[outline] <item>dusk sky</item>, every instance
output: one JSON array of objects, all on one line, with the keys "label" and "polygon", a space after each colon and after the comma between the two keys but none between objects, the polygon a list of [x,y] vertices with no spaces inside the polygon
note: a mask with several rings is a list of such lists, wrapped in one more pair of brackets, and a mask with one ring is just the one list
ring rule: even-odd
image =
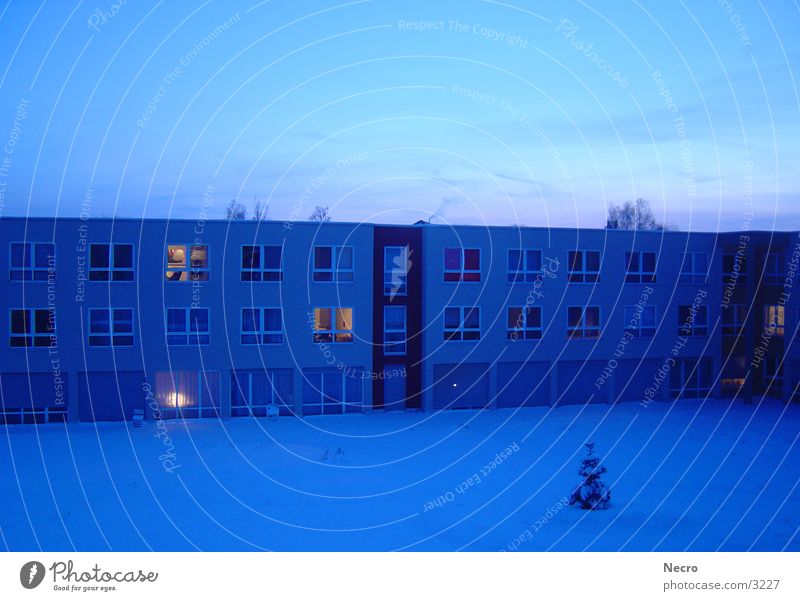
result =
[{"label": "dusk sky", "polygon": [[0,134],[4,148],[0,166],[1,215],[78,216],[86,196],[91,195],[91,216],[197,218],[203,211],[220,218],[229,199],[269,202],[271,220],[306,219],[316,205],[330,206],[334,220],[409,223],[434,216],[434,222],[603,227],[607,205],[645,197],[661,220],[691,230],[800,229],[800,104],[796,42],[800,18],[795,2],[639,2],[590,3],[366,1],[346,2],[208,2],[193,8],[182,2],[121,4],[102,0],[91,3],[12,1],[0,8]]}]

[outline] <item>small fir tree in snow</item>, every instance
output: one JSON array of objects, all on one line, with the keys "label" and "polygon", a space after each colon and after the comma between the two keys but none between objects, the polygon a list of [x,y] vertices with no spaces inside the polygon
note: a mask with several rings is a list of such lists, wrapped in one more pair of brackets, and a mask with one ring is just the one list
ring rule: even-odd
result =
[{"label": "small fir tree in snow", "polygon": [[600,464],[600,459],[594,455],[594,442],[585,443],[588,455],[583,459],[578,473],[583,479],[582,483],[571,493],[569,504],[577,504],[580,508],[589,510],[606,509],[610,503],[611,497],[611,490],[601,481],[601,475],[607,471],[605,467]]}]

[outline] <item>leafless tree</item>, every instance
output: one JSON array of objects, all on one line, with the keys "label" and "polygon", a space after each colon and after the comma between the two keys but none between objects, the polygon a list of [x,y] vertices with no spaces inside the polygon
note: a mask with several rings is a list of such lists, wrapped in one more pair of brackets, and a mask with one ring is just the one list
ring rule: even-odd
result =
[{"label": "leafless tree", "polygon": [[269,205],[267,202],[262,203],[261,201],[256,198],[254,204],[252,215],[252,220],[257,221],[265,221],[268,219]]},{"label": "leafless tree", "polygon": [[652,230],[669,230],[674,229],[674,226],[657,222],[648,201],[639,197],[635,202],[629,201],[620,206],[613,205],[609,205],[606,229],[637,230],[641,231]]},{"label": "leafless tree", "polygon": [[310,215],[309,220],[313,222],[326,223],[331,221],[331,218],[329,214],[329,207],[324,207],[316,206],[314,212]]},{"label": "leafless tree", "polygon": [[242,220],[246,219],[247,210],[245,206],[237,201],[236,199],[231,199],[229,203],[226,208],[226,216],[229,221],[236,220]]}]

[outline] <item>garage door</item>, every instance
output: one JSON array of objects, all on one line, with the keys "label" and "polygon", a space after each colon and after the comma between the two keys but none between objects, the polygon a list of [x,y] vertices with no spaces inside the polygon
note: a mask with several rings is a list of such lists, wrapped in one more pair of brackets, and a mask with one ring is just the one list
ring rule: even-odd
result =
[{"label": "garage door", "polygon": [[489,384],[489,364],[465,364],[440,364],[434,366],[434,409],[473,409],[486,407],[490,403]]},{"label": "garage door", "polygon": [[603,369],[608,365],[604,361],[563,361],[558,363],[558,395],[556,403],[560,405],[570,404],[607,403],[609,393],[605,390],[597,391],[595,384]]},{"label": "garage door", "polygon": [[135,409],[144,409],[145,403],[145,394],[142,386],[145,381],[144,371],[113,371],[111,372],[79,372],[78,392],[80,420],[88,422],[97,421],[115,421],[130,420]]},{"label": "garage door", "polygon": [[0,424],[40,423],[54,421],[65,421],[67,416],[67,399],[66,395],[67,387],[66,374],[48,372],[44,373],[0,373]]},{"label": "garage door", "polygon": [[[645,390],[652,387],[660,369],[663,364],[663,360],[653,359],[642,360],[630,360],[620,361],[614,375],[615,385],[615,391],[614,398],[615,402],[640,402],[645,400]],[[660,391],[657,398],[661,397]]]},{"label": "garage door", "polygon": [[497,364],[497,408],[532,406],[545,406],[549,404],[549,386],[548,373],[550,364],[546,362],[505,362]]}]

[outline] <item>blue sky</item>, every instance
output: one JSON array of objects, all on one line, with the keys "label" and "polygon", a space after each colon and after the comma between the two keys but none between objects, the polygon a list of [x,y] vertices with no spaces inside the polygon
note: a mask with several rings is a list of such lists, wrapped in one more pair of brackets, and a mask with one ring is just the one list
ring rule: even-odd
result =
[{"label": "blue sky", "polygon": [[90,193],[92,216],[196,218],[221,216],[228,199],[269,201],[271,219],[305,219],[316,205],[329,205],[336,220],[408,223],[435,215],[440,222],[598,227],[603,225],[607,205],[644,196],[661,218],[683,229],[800,229],[798,53],[796,39],[800,18],[796,3],[707,2],[585,3],[361,1],[343,3],[308,1],[124,4],[101,0],[93,3],[11,1],[0,8],[0,135],[5,147],[0,162],[0,209],[4,215],[76,216]]}]

